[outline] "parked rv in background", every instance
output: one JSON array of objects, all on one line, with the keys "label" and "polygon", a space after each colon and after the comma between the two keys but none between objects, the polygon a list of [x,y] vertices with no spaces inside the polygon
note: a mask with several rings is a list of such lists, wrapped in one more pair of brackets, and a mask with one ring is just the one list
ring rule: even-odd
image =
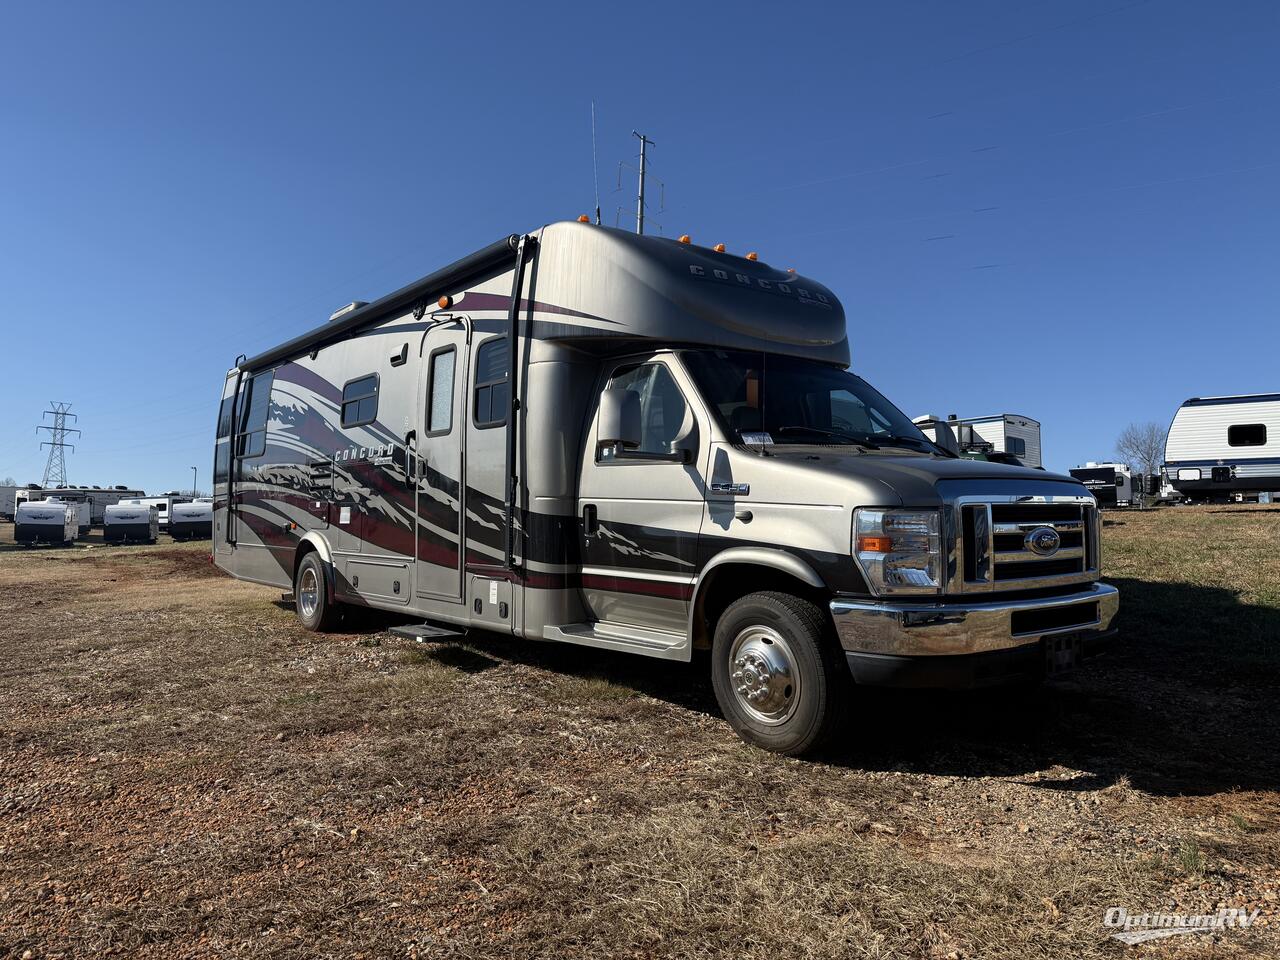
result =
[{"label": "parked rv in background", "polygon": [[106,508],[103,528],[105,541],[109,543],[142,542],[154,544],[159,534],[158,515],[158,508],[151,504],[121,503]]},{"label": "parked rv in background", "polygon": [[40,543],[55,545],[66,545],[74,542],[78,534],[78,513],[71,504],[58,501],[19,502],[16,510],[14,536],[15,542],[33,545]]},{"label": "parked rv in background", "polygon": [[1100,508],[1129,506],[1133,503],[1136,492],[1131,472],[1127,464],[1088,462],[1084,465],[1070,470],[1070,475],[1083,483],[1096,499]]},{"label": "parked rv in background", "polygon": [[1225,501],[1229,499],[1254,499],[1259,492],[1280,490],[1280,393],[1194,398],[1184,402],[1175,414],[1166,439],[1164,469],[1174,487],[1184,496],[1193,501]]},{"label": "parked rv in background", "polygon": [[[953,414],[944,420],[934,414],[916,417],[913,422],[933,441],[966,457],[1001,462],[1010,462],[1035,468],[1043,468],[1040,423],[1022,415],[1002,414],[983,417],[959,418]],[[948,431],[954,440],[954,447],[949,444],[947,438]]]},{"label": "parked rv in background", "polygon": [[145,496],[145,492],[123,486],[107,487],[72,486],[56,488],[43,488],[37,485],[0,487],[0,517],[12,519],[18,503],[57,497],[68,502],[87,502],[90,507],[89,521],[91,525],[101,525],[105,507],[127,498]]},{"label": "parked rv in background", "polygon": [[131,505],[154,506],[157,510],[160,529],[167,531],[171,509],[175,504],[191,503],[191,498],[172,493],[164,495],[149,497],[144,496],[120,500],[124,504]]},{"label": "parked rv in background", "polygon": [[168,532],[175,541],[182,541],[194,539],[210,539],[212,535],[213,509],[212,499],[201,499],[186,503],[174,504],[169,520]]},{"label": "parked rv in background", "polygon": [[50,496],[41,501],[33,501],[37,503],[68,503],[76,513],[77,521],[77,538],[83,537],[91,531],[91,504],[86,501],[72,501],[60,496]]}]

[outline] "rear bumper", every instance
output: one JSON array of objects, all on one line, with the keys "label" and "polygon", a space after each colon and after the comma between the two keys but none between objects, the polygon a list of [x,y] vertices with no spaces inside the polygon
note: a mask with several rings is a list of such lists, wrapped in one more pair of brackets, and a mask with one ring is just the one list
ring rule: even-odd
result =
[{"label": "rear bumper", "polygon": [[129,540],[140,541],[149,541],[155,536],[152,532],[149,524],[109,524],[104,527],[104,541],[109,542],[121,542]]},{"label": "rear bumper", "polygon": [[1118,590],[1097,582],[1074,594],[1047,598],[967,603],[899,603],[836,598],[830,606],[837,633],[854,680],[866,685],[965,688],[1039,677],[1067,669],[1080,659],[1099,653],[1116,634],[1114,623],[1119,604]]}]

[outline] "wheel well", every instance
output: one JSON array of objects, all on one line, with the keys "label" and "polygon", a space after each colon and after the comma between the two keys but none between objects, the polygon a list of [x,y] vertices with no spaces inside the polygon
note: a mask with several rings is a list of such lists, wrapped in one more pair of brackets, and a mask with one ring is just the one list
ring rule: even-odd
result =
[{"label": "wheel well", "polygon": [[318,552],[317,547],[312,543],[308,541],[303,541],[299,545],[295,554],[292,573],[291,586],[296,585],[297,581],[299,568],[304,558],[309,554]]},{"label": "wheel well", "polygon": [[706,576],[697,595],[692,617],[692,644],[695,649],[710,649],[716,624],[724,610],[741,597],[760,591],[780,591],[807,599],[826,609],[829,594],[782,570],[751,563],[725,563],[712,569]]}]

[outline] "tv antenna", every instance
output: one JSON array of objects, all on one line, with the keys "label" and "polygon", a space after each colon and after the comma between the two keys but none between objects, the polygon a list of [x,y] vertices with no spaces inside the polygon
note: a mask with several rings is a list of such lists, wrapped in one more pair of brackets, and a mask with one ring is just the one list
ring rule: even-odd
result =
[{"label": "tv antenna", "polygon": [[[638,187],[636,207],[636,234],[644,234],[647,210],[646,197],[646,188],[649,177],[649,164],[647,148],[657,144],[645,135],[633,130],[632,135],[640,140],[640,148],[638,174]],[[658,181],[660,193],[659,214],[665,210],[665,183]],[[622,169],[632,165],[620,162],[618,172],[618,184],[616,192],[621,189]],[[660,233],[662,224],[658,224]]]},{"label": "tv antenna", "polygon": [[593,176],[595,199],[595,225],[601,225],[601,208],[599,194],[598,165],[598,159],[596,135],[596,121],[595,102],[593,98],[591,105],[592,139],[593,171]]},{"label": "tv antenna", "polygon": [[36,427],[37,434],[42,430],[50,431],[50,441],[41,441],[41,450],[48,445],[49,453],[41,485],[46,488],[67,485],[64,449],[70,447],[73,453],[76,447],[65,440],[68,434],[81,434],[80,429],[66,427],[67,418],[78,419],[77,415],[70,412],[71,403],[50,401],[51,409],[44,412],[43,416],[53,416],[52,426],[43,423]]}]

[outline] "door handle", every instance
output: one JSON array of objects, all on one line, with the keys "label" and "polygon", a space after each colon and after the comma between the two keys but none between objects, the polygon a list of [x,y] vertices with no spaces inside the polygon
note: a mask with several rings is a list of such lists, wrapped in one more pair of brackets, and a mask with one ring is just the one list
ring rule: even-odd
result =
[{"label": "door handle", "polygon": [[587,504],[583,506],[582,517],[583,530],[585,536],[591,536],[599,530],[598,519],[596,504]]},{"label": "door handle", "polygon": [[417,458],[414,446],[416,442],[416,430],[409,430],[405,435],[404,441],[405,461],[405,478],[406,486],[412,486],[416,479],[416,472]]}]

